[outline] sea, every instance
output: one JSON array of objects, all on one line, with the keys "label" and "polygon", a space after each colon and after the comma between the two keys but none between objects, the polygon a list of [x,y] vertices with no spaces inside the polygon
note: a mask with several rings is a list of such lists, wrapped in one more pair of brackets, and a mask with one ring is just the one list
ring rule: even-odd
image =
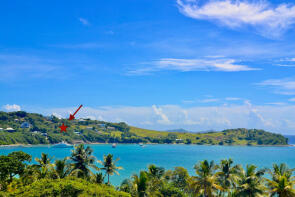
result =
[{"label": "sea", "polygon": [[[105,144],[93,145],[86,145],[89,146],[93,149],[93,154],[98,160],[102,160],[104,155],[111,153],[113,154],[115,159],[120,158],[116,165],[124,168],[119,171],[120,175],[113,175],[110,179],[112,184],[117,186],[126,178],[130,178],[135,173],[139,174],[140,170],[146,170],[149,164],[154,164],[163,167],[167,170],[179,166],[185,167],[191,175],[194,175],[194,171],[193,166],[198,162],[206,159],[210,161],[213,160],[218,163],[220,160],[225,159],[232,158],[235,164],[241,164],[245,166],[248,164],[254,164],[261,168],[267,167],[270,168],[275,163],[286,163],[291,168],[295,168],[295,146],[287,146],[283,147],[277,146],[218,146],[196,145],[170,145],[166,144],[156,145],[146,145],[143,147],[136,144],[118,144],[116,148],[112,148],[112,144]],[[23,147],[0,147],[0,155],[6,155],[11,152],[16,151],[23,151],[32,155],[33,158],[40,157],[42,152],[49,154],[53,161],[56,159],[61,159],[70,155],[73,148],[56,148],[46,145],[39,146]],[[96,166],[100,167],[99,162]]]}]

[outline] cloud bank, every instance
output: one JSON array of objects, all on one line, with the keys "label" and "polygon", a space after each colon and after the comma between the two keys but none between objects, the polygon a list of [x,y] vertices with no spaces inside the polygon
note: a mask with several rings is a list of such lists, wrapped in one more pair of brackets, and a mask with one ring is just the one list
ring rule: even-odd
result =
[{"label": "cloud bank", "polygon": [[[165,130],[178,128],[182,128],[193,131],[220,130],[231,128],[255,128],[264,129],[269,131],[287,134],[295,134],[295,105],[273,105],[255,106],[246,100],[244,104],[236,105],[210,106],[199,106],[186,108],[177,105],[149,106],[136,107],[132,106],[125,106],[111,107],[107,106],[103,107],[95,108],[86,107],[81,109],[77,115],[77,118],[81,117],[114,122],[119,122],[123,121],[131,125],[143,128],[161,130]],[[76,109],[74,108],[59,108],[57,109],[51,109],[43,110],[43,113],[49,115],[53,113],[66,117]]]}]

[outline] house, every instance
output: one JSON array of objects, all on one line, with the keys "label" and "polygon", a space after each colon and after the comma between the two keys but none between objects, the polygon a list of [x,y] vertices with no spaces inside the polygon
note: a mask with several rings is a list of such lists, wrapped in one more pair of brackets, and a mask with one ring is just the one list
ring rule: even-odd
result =
[{"label": "house", "polygon": [[49,136],[47,135],[49,134],[45,133],[40,134],[43,136]]},{"label": "house", "polygon": [[80,132],[73,132],[77,135],[80,135]]},{"label": "house", "polygon": [[5,130],[8,132],[15,132],[16,130],[10,127]]},{"label": "house", "polygon": [[0,131],[4,130],[2,129],[4,128],[0,128]]},{"label": "house", "polygon": [[34,131],[31,133],[36,134],[40,134],[40,132],[38,131]]},{"label": "house", "polygon": [[30,128],[31,125],[27,122],[24,122],[21,124],[21,128]]},{"label": "house", "polygon": [[115,130],[115,128],[110,126],[109,127],[108,125],[107,130]]},{"label": "house", "polygon": [[96,124],[100,127],[105,128],[106,126],[106,125],[102,123],[103,124]]}]

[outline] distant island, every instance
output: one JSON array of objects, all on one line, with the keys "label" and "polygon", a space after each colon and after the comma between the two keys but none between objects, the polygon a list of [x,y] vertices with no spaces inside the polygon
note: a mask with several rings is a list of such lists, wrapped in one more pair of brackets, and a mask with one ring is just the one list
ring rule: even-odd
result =
[{"label": "distant island", "polygon": [[[243,128],[229,129],[218,132],[215,131],[202,133],[180,132],[157,131],[138,128],[128,125],[124,122],[116,123],[86,119],[79,119],[71,121],[64,119],[60,119],[54,116],[45,116],[35,113],[29,113],[22,111],[16,112],[0,112],[0,145],[27,144],[54,144],[63,141],[70,143],[143,143],[170,144],[186,144],[209,145],[275,145],[279,146],[284,145],[288,145],[288,139],[281,135],[257,129],[247,129]],[[61,133],[59,127],[63,123],[68,126],[67,132]]]}]

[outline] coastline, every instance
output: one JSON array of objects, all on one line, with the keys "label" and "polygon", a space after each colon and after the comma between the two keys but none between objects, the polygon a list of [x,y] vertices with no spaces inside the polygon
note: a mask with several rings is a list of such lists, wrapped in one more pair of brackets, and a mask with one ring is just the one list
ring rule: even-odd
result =
[{"label": "coastline", "polygon": [[[176,144],[165,144],[151,143],[147,143],[143,145],[184,145],[191,146],[189,145],[196,146],[223,146],[236,147],[240,146],[255,147],[294,147],[295,145],[295,144],[281,145],[246,145],[242,144],[238,145],[230,145],[206,144],[201,145],[197,144],[186,144],[182,143]],[[52,146],[56,144],[10,144],[8,145],[0,145],[0,148],[5,147],[27,147],[44,146]],[[91,145],[111,145],[114,143],[106,143],[94,142],[92,143],[84,143],[82,144]],[[138,145],[138,143],[115,143],[118,145]],[[71,145],[75,145],[77,144],[73,144]]]}]

